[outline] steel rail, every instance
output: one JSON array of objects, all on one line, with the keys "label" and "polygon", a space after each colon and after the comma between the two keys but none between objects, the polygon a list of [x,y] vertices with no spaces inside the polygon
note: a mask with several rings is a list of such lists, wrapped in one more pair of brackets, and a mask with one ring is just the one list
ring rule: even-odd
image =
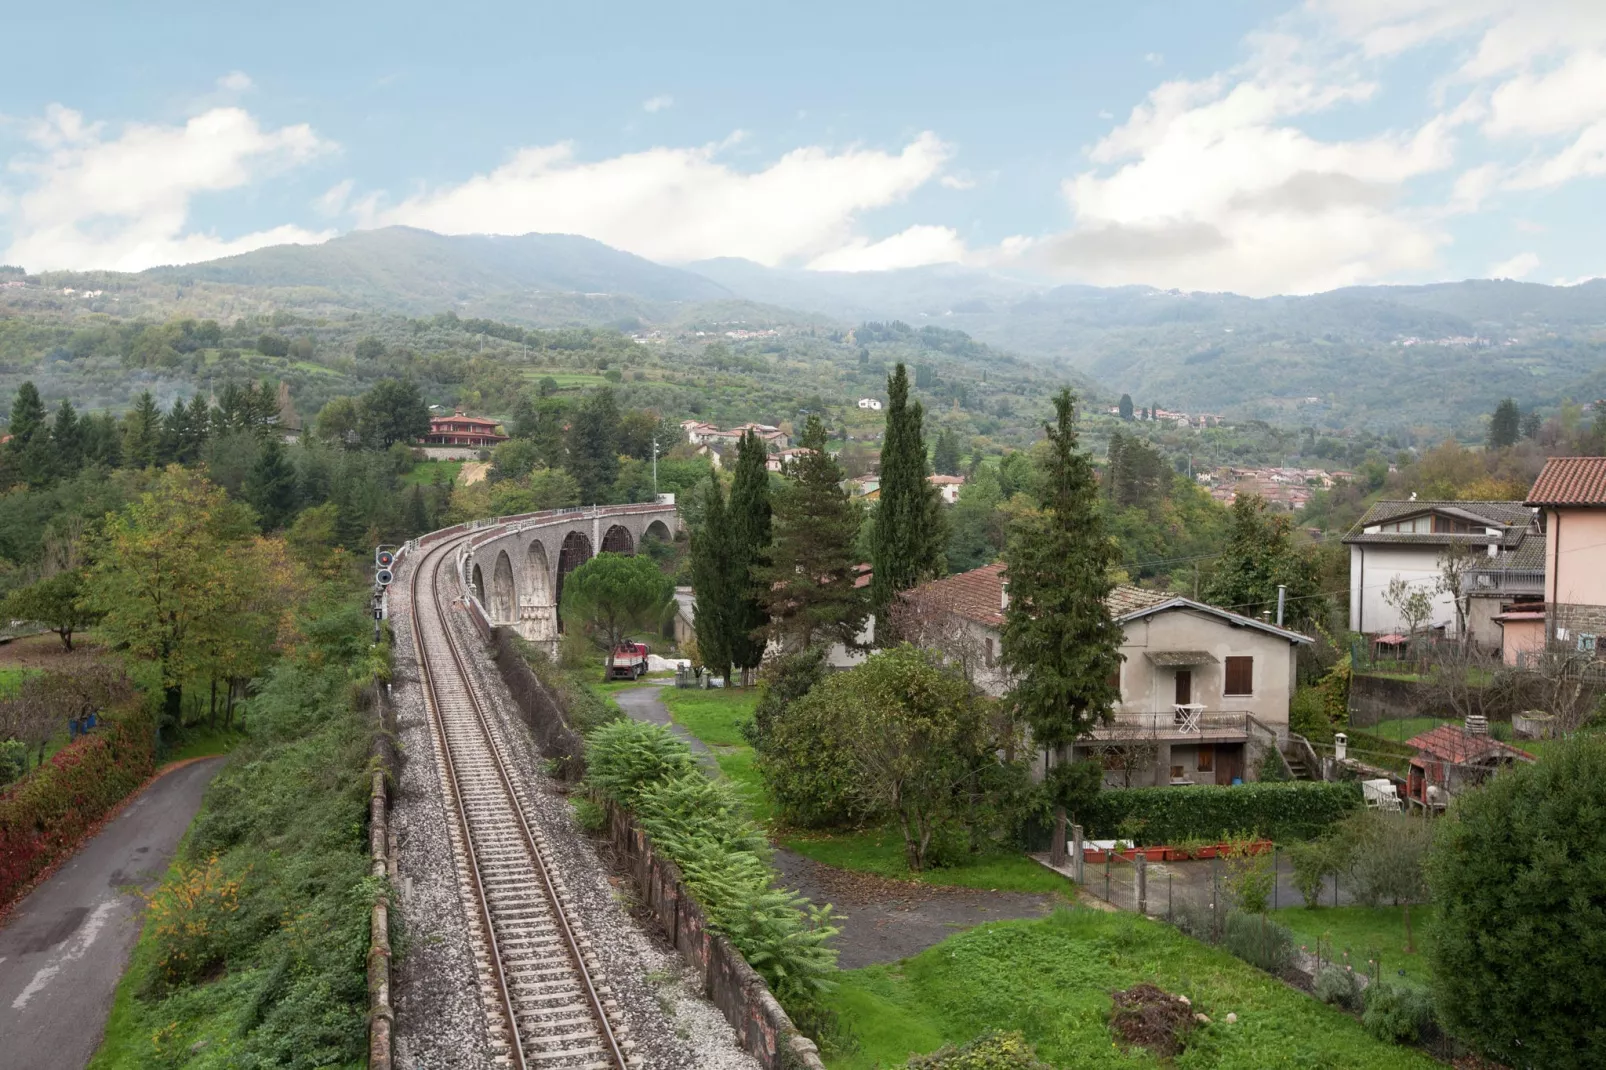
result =
[{"label": "steel rail", "polygon": [[430,664],[430,653],[425,649],[418,591],[427,569],[430,604],[440,624],[443,642],[472,713],[473,726],[484,747],[517,828],[561,940],[609,1064],[622,1070],[632,1065],[622,1047],[586,963],[585,950],[571,923],[539,843],[530,827],[501,750],[473,684],[441,594],[439,579],[445,553],[474,533],[466,533],[462,538],[440,542],[420,558],[410,581],[413,640],[426,695],[440,747],[485,932],[501,1007],[508,1023],[514,1066],[522,1070],[528,1063],[518,1019],[518,1010],[495,928],[493,907],[486,893],[484,875],[445,720],[436,671]]}]

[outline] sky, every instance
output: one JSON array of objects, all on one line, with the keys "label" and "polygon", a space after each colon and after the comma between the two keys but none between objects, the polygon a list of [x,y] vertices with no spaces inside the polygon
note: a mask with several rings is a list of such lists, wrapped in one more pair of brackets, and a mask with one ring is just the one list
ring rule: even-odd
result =
[{"label": "sky", "polygon": [[1261,294],[1317,292],[1345,285],[1497,277],[1570,285],[1606,270],[1606,0],[1219,0],[1213,3],[836,3],[413,4],[210,5],[153,1],[148,4],[33,5],[7,14],[8,58],[0,73],[0,261],[30,269],[131,269],[204,260],[283,242],[319,242],[354,229],[404,223],[444,233],[576,232],[667,264],[736,256],[773,266],[862,272],[951,262],[1067,282]]}]

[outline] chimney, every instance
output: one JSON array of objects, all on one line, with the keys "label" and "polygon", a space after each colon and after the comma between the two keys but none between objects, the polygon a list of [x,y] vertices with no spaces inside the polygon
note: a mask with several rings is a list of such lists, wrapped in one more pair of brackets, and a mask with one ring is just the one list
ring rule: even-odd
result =
[{"label": "chimney", "polygon": [[1001,612],[1008,610],[1010,601],[1008,587],[1008,578],[1001,576],[1001,603],[1000,608]]}]

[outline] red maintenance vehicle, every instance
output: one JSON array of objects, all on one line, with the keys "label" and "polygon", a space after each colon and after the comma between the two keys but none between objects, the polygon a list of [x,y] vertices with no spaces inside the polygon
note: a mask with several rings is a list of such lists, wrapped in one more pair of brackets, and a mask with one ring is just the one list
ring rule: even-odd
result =
[{"label": "red maintenance vehicle", "polygon": [[648,673],[648,650],[646,644],[626,642],[618,645],[614,650],[610,678],[635,680]]}]

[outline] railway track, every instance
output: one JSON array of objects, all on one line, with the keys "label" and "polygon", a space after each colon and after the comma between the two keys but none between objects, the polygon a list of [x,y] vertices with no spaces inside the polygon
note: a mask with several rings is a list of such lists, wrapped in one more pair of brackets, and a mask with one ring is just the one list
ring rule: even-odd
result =
[{"label": "railway track", "polygon": [[562,877],[549,865],[542,832],[527,819],[528,806],[501,739],[481,705],[449,621],[453,603],[440,578],[458,543],[454,540],[429,549],[414,563],[409,583],[412,632],[430,720],[460,888],[466,902],[492,1053],[500,1065],[526,1070],[579,1067],[618,1070],[639,1066],[608,988],[593,981],[599,962],[582,927],[572,916]]}]

